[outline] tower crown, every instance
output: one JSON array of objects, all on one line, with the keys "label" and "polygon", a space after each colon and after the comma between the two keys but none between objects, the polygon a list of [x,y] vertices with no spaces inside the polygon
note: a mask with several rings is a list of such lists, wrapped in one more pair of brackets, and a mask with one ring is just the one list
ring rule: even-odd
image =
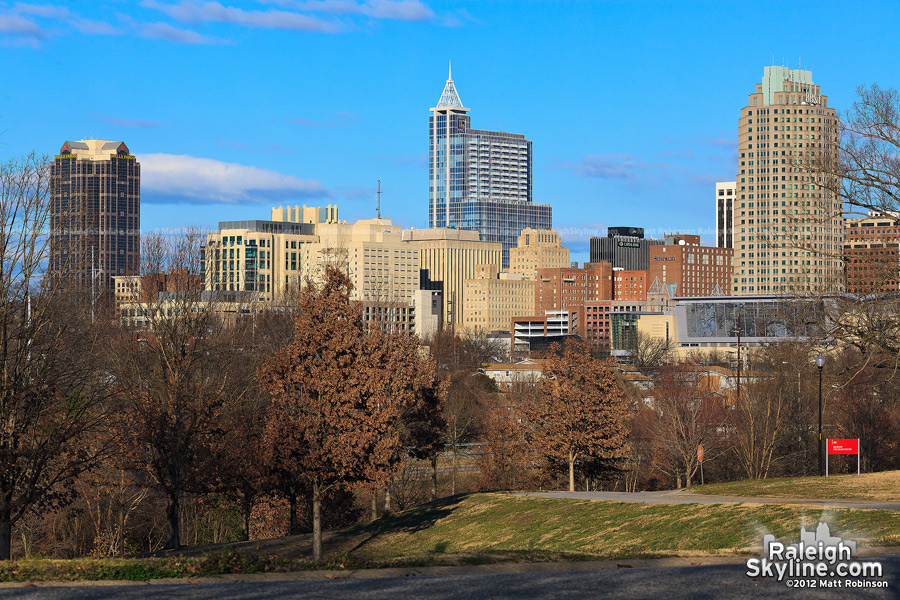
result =
[{"label": "tower crown", "polygon": [[462,109],[464,108],[456,89],[452,79],[452,63],[448,71],[448,80],[447,80],[441,96],[436,108],[455,108]]}]

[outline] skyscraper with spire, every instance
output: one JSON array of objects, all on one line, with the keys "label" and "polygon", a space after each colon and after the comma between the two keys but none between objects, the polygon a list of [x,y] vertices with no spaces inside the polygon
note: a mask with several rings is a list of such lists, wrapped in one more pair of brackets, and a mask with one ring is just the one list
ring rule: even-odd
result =
[{"label": "skyscraper with spire", "polygon": [[429,126],[429,226],[478,230],[481,241],[500,242],[503,248],[503,268],[509,266],[509,249],[516,246],[519,234],[524,228],[551,229],[551,208],[549,204],[533,204],[532,199],[532,142],[520,134],[474,129],[470,126],[469,109],[464,107],[453,82],[451,70],[437,106],[430,109]]}]

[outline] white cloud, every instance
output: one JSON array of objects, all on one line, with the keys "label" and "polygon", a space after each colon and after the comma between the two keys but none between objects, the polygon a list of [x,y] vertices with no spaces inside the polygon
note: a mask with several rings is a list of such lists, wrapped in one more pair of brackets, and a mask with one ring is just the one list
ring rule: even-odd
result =
[{"label": "white cloud", "polygon": [[37,39],[44,39],[48,37],[47,33],[35,23],[23,17],[16,15],[0,15],[0,33],[5,34],[12,34],[25,36]]},{"label": "white cloud", "polygon": [[177,203],[200,204],[223,203],[264,203],[329,197],[333,194],[317,180],[300,178],[261,168],[188,155],[177,155],[157,153],[136,156],[141,165],[142,200],[149,203]]},{"label": "white cloud", "polygon": [[[13,18],[17,17],[23,20],[21,15],[26,15],[49,21],[55,21],[70,25],[81,33],[88,35],[116,35],[121,32],[108,23],[100,21],[94,21],[82,18],[64,6],[44,5],[38,5],[22,3],[16,3],[10,13]],[[46,38],[47,33],[40,30]]]},{"label": "white cloud", "polygon": [[423,21],[433,19],[436,14],[419,0],[370,0],[363,2],[357,2],[353,0],[311,0],[307,1],[287,0],[268,0],[269,2],[282,6],[304,11],[319,12],[341,15],[362,15],[380,19],[390,19],[416,21]]},{"label": "white cloud", "polygon": [[159,22],[153,23],[141,24],[138,28],[138,33],[143,37],[197,45],[227,43],[227,41],[209,36],[205,36],[197,32],[191,30],[179,29],[166,23]]},{"label": "white cloud", "polygon": [[159,11],[172,18],[184,23],[196,24],[214,22],[236,24],[250,27],[283,29],[312,32],[334,33],[340,30],[340,25],[294,12],[274,10],[260,11],[225,6],[218,2],[209,1],[204,2],[185,0],[177,4],[163,4],[154,0],[145,0],[141,6]]}]

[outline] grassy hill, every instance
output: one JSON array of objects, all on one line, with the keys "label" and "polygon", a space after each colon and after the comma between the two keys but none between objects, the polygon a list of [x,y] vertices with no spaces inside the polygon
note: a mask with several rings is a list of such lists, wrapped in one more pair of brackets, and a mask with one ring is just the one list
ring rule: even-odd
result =
[{"label": "grassy hill", "polygon": [[304,535],[212,547],[190,548],[174,553],[162,553],[154,558],[57,561],[13,561],[0,565],[0,581],[95,579],[141,579],[331,568],[479,564],[495,562],[518,562],[748,554],[757,552],[763,535],[771,532],[784,541],[797,541],[801,524],[813,526],[822,518],[830,524],[832,533],[872,546],[900,545],[900,511],[843,509],[818,509],[795,505],[763,504],[645,504],[528,497],[499,493],[453,496],[366,524],[324,534],[326,563],[315,565],[308,558],[311,553],[310,536]]},{"label": "grassy hill", "polygon": [[[326,538],[326,552],[334,555],[351,555],[364,562],[378,564],[456,564],[464,562],[613,558],[713,554],[755,553],[764,533],[770,532],[783,539],[798,538],[801,524],[814,525],[825,515],[834,532],[873,545],[900,545],[900,513],[891,511],[817,509],[788,505],[683,504],[679,505],[623,503],[528,497],[496,493],[467,495],[448,498],[365,525],[331,533]],[[309,554],[309,541],[303,536],[254,542],[234,547],[255,553],[271,553],[296,559]]]},{"label": "grassy hill", "polygon": [[692,487],[694,493],[756,497],[785,497],[827,499],[867,500],[889,502],[900,502],[900,470],[858,475],[843,475],[837,476],[749,480]]}]

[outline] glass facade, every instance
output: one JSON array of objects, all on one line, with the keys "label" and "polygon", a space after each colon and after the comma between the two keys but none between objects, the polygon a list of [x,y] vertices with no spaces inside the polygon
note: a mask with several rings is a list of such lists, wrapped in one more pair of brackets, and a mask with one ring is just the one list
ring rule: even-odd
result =
[{"label": "glass facade", "polygon": [[685,334],[679,334],[679,341],[700,342],[736,342],[739,328],[742,341],[748,342],[769,343],[787,339],[804,339],[814,336],[817,332],[810,323],[809,315],[810,311],[822,310],[822,306],[813,306],[805,302],[770,296],[754,300],[740,301],[717,299],[684,301],[675,307],[676,318]]},{"label": "glass facade", "polygon": [[503,247],[503,269],[509,266],[509,249],[516,246],[519,233],[525,228],[551,229],[551,208],[549,204],[532,204],[532,143],[520,134],[471,129],[468,109],[463,107],[452,81],[448,80],[437,107],[431,109],[429,121],[429,228],[443,227],[478,230],[481,240],[501,243]]}]

